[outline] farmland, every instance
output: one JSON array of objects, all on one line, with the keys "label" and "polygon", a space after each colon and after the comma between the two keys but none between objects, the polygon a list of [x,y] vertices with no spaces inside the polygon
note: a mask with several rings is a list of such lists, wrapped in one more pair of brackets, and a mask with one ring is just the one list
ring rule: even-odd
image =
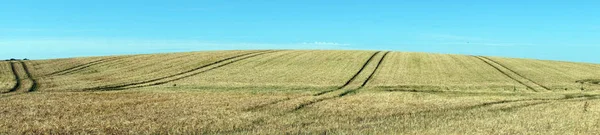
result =
[{"label": "farmland", "polygon": [[75,58],[0,62],[0,134],[191,134],[195,133],[214,134],[320,134],[324,133],[341,134],[572,134],[600,134],[600,85],[595,80],[600,79],[600,65],[584,63],[478,56],[405,52],[377,51],[266,50],[246,51],[216,51]]}]

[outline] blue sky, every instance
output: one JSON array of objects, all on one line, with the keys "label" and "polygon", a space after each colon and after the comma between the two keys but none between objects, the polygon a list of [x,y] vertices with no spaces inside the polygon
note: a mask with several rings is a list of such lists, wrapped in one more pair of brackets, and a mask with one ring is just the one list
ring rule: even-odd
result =
[{"label": "blue sky", "polygon": [[204,1],[200,0],[188,1],[157,1],[145,0],[141,1],[104,0],[100,1],[62,0],[49,1],[23,0],[0,1],[0,58],[26,58],[40,59],[85,56],[214,50],[253,49],[321,49],[384,50],[482,55],[587,62],[600,63],[599,55],[600,45],[600,1],[556,1],[538,0],[530,1],[514,0],[494,1],[456,0],[443,2],[439,1],[409,1],[387,0],[375,1],[327,0],[277,1],[255,0]]}]

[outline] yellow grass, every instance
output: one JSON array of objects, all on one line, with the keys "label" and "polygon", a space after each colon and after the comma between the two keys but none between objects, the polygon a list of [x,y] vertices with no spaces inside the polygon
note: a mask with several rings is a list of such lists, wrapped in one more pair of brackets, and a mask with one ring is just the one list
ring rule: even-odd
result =
[{"label": "yellow grass", "polygon": [[12,88],[13,87],[15,82],[13,73],[12,72],[9,62],[0,62],[0,92],[5,92]]},{"label": "yellow grass", "polygon": [[[16,63],[17,73],[21,78],[22,86],[18,91],[0,94],[0,134],[562,134],[600,134],[600,85],[589,83],[580,84],[574,81],[586,79],[600,79],[599,65],[593,64],[490,57],[479,58],[474,56],[401,52],[357,51],[315,51],[266,50],[262,51],[219,51],[99,57],[25,61],[34,78],[28,78],[22,65]],[[0,89],[7,92],[15,83],[9,62],[0,62]],[[32,86],[33,80],[37,80],[39,88],[34,92],[26,91]]]}]

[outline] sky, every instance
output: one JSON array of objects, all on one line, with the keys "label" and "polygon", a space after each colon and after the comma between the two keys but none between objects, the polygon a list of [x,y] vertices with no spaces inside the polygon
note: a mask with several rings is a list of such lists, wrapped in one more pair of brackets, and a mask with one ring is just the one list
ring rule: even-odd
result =
[{"label": "sky", "polygon": [[600,63],[600,1],[505,0],[501,1],[462,0],[443,1],[417,0],[412,1],[400,0],[304,0],[292,1],[244,0],[210,1],[200,0],[180,1],[174,0],[164,1],[142,0],[101,0],[93,1],[71,0],[1,0],[0,8],[0,59],[15,58],[44,59],[72,57],[133,54],[219,50],[285,49],[354,50],[387,50],[407,52],[422,52],[494,56],[582,62]]}]

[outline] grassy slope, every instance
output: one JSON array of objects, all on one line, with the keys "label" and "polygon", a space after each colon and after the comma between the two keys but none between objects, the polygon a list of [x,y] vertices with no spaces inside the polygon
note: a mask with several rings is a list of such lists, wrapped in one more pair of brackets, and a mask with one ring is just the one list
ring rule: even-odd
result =
[{"label": "grassy slope", "polygon": [[514,86],[523,87],[478,59],[470,56],[458,55],[431,54],[423,53],[409,53],[397,52],[391,54],[387,63],[385,63],[375,79],[370,85],[374,86],[409,89],[452,90],[506,90],[508,89],[513,90]]},{"label": "grassy slope", "polygon": [[[340,85],[352,76],[355,69],[374,52],[358,51],[281,51],[251,58],[208,72],[169,83],[192,87],[250,87],[254,86],[305,87],[334,87]],[[35,61],[34,74],[40,78],[45,90],[54,91],[75,90],[110,85],[116,85],[142,81],[178,73],[228,57],[249,52],[239,51],[225,51],[223,52],[205,52],[120,56],[116,58],[106,57],[100,57]],[[515,90],[526,91],[524,86],[504,75],[482,61],[472,56],[418,53],[394,52],[389,55],[377,76],[369,86],[374,87],[405,89],[442,90],[487,90],[498,91]],[[582,86],[574,81],[600,78],[600,73],[596,72],[600,66],[592,64],[503,58],[491,58],[529,79],[555,90],[560,89],[577,90]],[[112,59],[95,65],[62,75],[46,75],[59,71],[102,59]],[[598,89],[593,85],[585,85],[592,89]]]},{"label": "grassy slope", "polygon": [[[55,133],[59,134],[90,133],[120,134],[125,133],[227,133],[248,134],[315,133],[361,133],[454,134],[474,133],[489,134],[513,134],[517,133],[554,134],[576,133],[591,134],[600,134],[599,122],[600,104],[597,100],[600,96],[595,85],[586,84],[586,92],[576,89],[579,85],[573,80],[584,79],[598,79],[598,65],[590,64],[505,58],[492,58],[525,77],[554,89],[550,91],[533,92],[482,61],[472,56],[392,52],[381,62],[380,69],[375,69],[385,52],[375,55],[371,63],[364,64],[375,52],[371,51],[280,51],[247,58],[219,67],[219,64],[198,70],[199,74],[157,86],[105,92],[80,92],[84,88],[132,83],[171,75],[230,57],[255,51],[220,51],[216,52],[201,52],[64,59],[37,61],[30,61],[34,77],[40,82],[41,88],[36,92],[5,96],[0,95],[0,133]],[[46,75],[62,70],[108,58],[112,59],[62,75]],[[357,77],[345,88],[337,89],[355,75]],[[554,90],[563,87],[571,88],[567,90]],[[364,70],[356,74],[362,66]],[[359,87],[366,82],[366,87]]]},{"label": "grassy slope", "polygon": [[240,87],[262,87],[266,86],[279,87],[338,87],[343,84],[360,68],[361,64],[375,52],[355,51],[284,51],[270,54],[233,64],[211,72],[179,81],[176,83],[186,86]]},{"label": "grassy slope", "polygon": [[[524,59],[494,58],[508,67],[518,72],[531,79],[536,81],[543,85],[547,86],[554,90],[580,90],[582,85],[574,82],[579,80],[590,79],[596,79],[600,78],[600,65],[595,64],[577,63],[569,62],[547,61]],[[593,89],[597,90],[600,89],[600,85],[592,85],[586,84],[583,89]]]},{"label": "grassy slope", "polygon": [[[240,51],[230,51],[226,52],[214,52],[192,53],[159,54],[149,55],[121,56],[119,58],[110,60],[96,65],[73,72],[69,74],[62,75],[44,76],[40,78],[40,81],[44,90],[49,91],[77,91],[87,88],[91,88],[109,85],[115,85],[146,80],[150,78],[155,78],[177,73],[203,65],[212,62],[241,53]],[[61,70],[59,69],[53,69],[51,64],[45,64],[53,62],[52,60],[40,62],[38,66],[36,66],[36,75],[45,75]],[[83,60],[77,63],[86,63],[94,60]],[[69,62],[71,61],[65,58],[64,62]]]},{"label": "grassy slope", "polygon": [[9,62],[3,62],[5,61],[1,62],[0,63],[0,92],[5,92],[12,88],[15,84],[14,76],[12,72],[11,67]]}]

